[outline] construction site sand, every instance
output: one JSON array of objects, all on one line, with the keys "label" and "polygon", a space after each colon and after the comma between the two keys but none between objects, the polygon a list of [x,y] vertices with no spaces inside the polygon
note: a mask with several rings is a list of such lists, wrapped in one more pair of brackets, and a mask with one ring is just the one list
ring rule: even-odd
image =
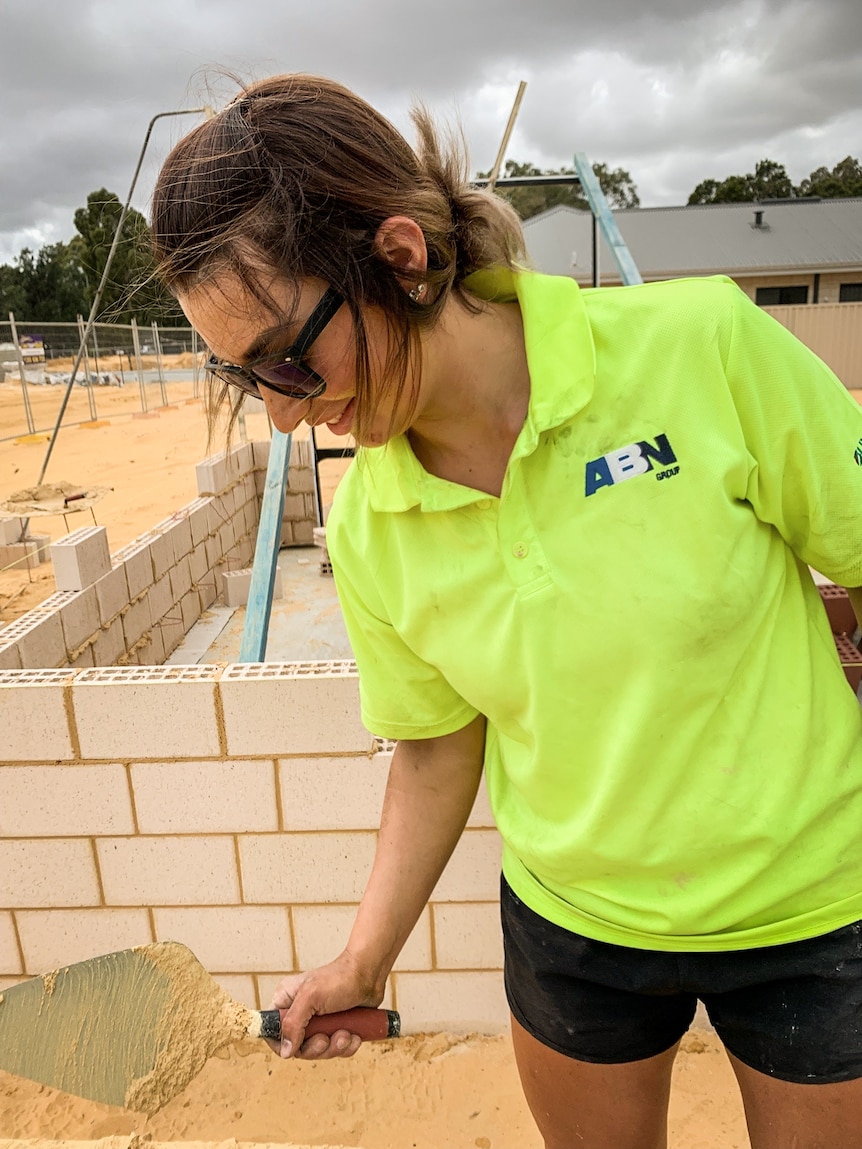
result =
[{"label": "construction site sand", "polygon": [[[81,1100],[0,1073],[0,1138],[29,1142],[51,1139],[75,1142],[122,1136],[115,1149],[126,1148],[131,1133],[149,1146],[159,1142],[237,1142],[364,1147],[368,1149],[540,1149],[541,1141],[522,1097],[508,1037],[437,1035],[366,1044],[353,1059],[306,1063],[281,1061],[261,1042],[248,1040],[226,1048],[209,1060],[197,1078],[160,1112],[149,1118]],[[748,1144],[741,1107],[729,1063],[713,1035],[695,1029],[686,1037],[676,1062],[669,1120],[671,1149],[741,1149]]]},{"label": "construction site sand", "polygon": [[[97,524],[106,526],[110,548],[114,552],[198,496],[194,466],[207,455],[206,425],[201,402],[193,398],[192,377],[185,381],[170,380],[166,386],[170,407],[142,416],[138,384],[127,383],[124,388],[102,387],[94,389],[99,426],[78,425],[78,421],[90,421],[86,389],[75,387],[46,475],[46,482],[65,480],[84,487],[97,486],[110,488],[108,494],[92,508]],[[15,492],[36,484],[48,444],[47,436],[28,436],[19,381],[8,379],[0,385],[0,502]],[[0,624],[8,623],[47,598],[56,589],[50,562],[32,571],[18,569],[0,572]],[[30,386],[27,390],[37,428],[54,426],[63,388]],[[57,539],[69,531],[93,524],[93,516],[88,512],[31,519],[30,531]],[[347,463],[336,459],[321,463],[322,496],[327,503]],[[247,416],[248,439],[267,439],[270,433],[266,417],[259,414]],[[319,435],[320,445],[344,445],[323,429]],[[147,387],[148,405],[161,400],[158,386]],[[218,439],[210,449],[220,449]]]}]

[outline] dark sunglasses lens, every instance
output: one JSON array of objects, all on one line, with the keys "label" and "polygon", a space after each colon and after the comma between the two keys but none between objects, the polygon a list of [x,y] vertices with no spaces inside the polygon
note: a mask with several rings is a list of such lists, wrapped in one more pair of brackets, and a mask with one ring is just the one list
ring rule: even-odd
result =
[{"label": "dark sunglasses lens", "polygon": [[325,383],[319,376],[305,368],[300,364],[285,362],[278,362],[271,365],[259,365],[254,368],[254,375],[263,383],[289,397],[298,398],[308,398],[321,394],[325,387]]},{"label": "dark sunglasses lens", "polygon": [[207,371],[224,383],[253,397],[260,398],[260,393],[256,381],[246,373],[241,371],[230,371],[219,365],[206,366]]}]

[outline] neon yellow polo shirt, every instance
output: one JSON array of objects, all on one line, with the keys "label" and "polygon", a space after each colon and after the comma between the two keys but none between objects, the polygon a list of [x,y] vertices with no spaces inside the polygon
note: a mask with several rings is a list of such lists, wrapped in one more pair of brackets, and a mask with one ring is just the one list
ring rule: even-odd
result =
[{"label": "neon yellow polo shirt", "polygon": [[592,938],[630,946],[668,950],[718,950],[775,944],[824,933],[862,917],[862,715],[842,672],[808,564],[843,585],[862,585],[862,411],[824,364],[724,278],[583,291],[568,279],[485,271],[469,284],[484,298],[518,299],[523,313],[531,386],[528,416],[514,447],[499,498],[429,475],[402,436],[362,455],[339,487],[327,534],[343,610],[359,667],[364,722],[373,733],[399,740],[453,733],[481,712],[488,720],[485,766],[490,800],[504,843],[504,875],[522,900],[545,918]]}]

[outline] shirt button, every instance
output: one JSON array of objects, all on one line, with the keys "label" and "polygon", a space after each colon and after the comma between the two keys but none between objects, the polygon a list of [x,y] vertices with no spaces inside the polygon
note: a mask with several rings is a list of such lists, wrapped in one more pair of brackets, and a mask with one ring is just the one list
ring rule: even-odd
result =
[{"label": "shirt button", "polygon": [[518,542],[513,546],[512,551],[513,555],[517,558],[524,558],[528,553],[528,547],[526,543],[522,542]]}]

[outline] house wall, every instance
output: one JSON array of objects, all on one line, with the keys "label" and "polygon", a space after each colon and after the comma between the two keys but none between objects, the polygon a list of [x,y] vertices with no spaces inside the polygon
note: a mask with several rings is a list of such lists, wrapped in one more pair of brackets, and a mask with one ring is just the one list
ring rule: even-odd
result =
[{"label": "house wall", "polygon": [[765,309],[825,361],[848,388],[862,390],[862,303],[823,303],[815,307],[807,305],[769,307]]},{"label": "house wall", "polygon": [[[0,990],[28,976],[105,952],[167,938],[185,942],[231,994],[252,1007],[266,1007],[279,977],[335,957],[344,942],[371,865],[391,747],[373,739],[360,724],[357,676],[352,662],[0,671]],[[402,1011],[406,1030],[497,1031],[507,1023],[498,917],[500,845],[483,792],[478,799],[467,829],[389,979],[385,1003]]]}]

